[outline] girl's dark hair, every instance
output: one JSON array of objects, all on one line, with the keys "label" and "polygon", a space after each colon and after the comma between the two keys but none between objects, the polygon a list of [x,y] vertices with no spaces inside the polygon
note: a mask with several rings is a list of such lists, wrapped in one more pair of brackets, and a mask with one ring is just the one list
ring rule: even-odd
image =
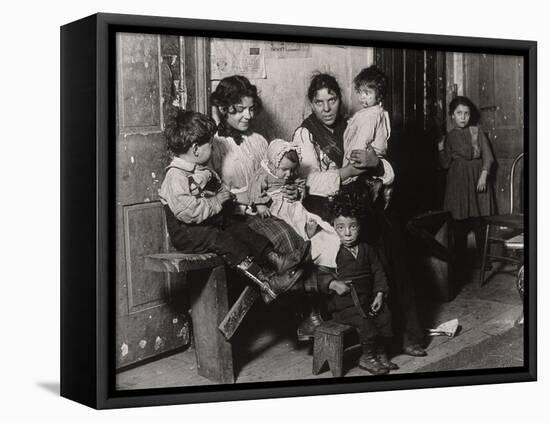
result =
[{"label": "girl's dark hair", "polygon": [[327,89],[328,92],[332,91],[341,101],[341,90],[339,84],[333,76],[326,73],[316,73],[312,78],[308,90],[308,98],[311,103],[313,101],[318,91],[322,89]]},{"label": "girl's dark hair", "polygon": [[470,124],[475,125],[477,124],[480,118],[480,111],[475,105],[468,97],[464,96],[456,96],[450,101],[448,112],[451,117],[457,107],[461,105],[470,108]]},{"label": "girl's dark hair", "polygon": [[290,161],[293,163],[298,164],[299,164],[299,157],[296,151],[294,150],[289,150],[282,156],[285,157]]},{"label": "girl's dark hair", "polygon": [[381,102],[384,98],[386,93],[387,83],[387,75],[374,65],[373,65],[368,67],[361,70],[355,77],[353,81],[355,90],[358,91],[363,87],[367,87],[376,90],[377,99]]},{"label": "girl's dark hair", "polygon": [[333,221],[338,217],[342,216],[345,217],[356,218],[360,223],[364,219],[366,214],[364,206],[364,199],[363,195],[354,192],[340,191],[333,199],[331,206],[331,220]]},{"label": "girl's dark hair", "polygon": [[216,124],[213,119],[201,113],[190,111],[178,110],[176,114],[168,122],[164,133],[167,141],[167,147],[173,154],[178,155],[186,153],[193,144],[203,145],[210,142],[216,131]]},{"label": "girl's dark hair", "polygon": [[212,105],[222,108],[226,110],[225,114],[234,112],[233,106],[241,102],[243,97],[252,97],[257,112],[261,111],[262,103],[259,97],[257,87],[251,83],[246,77],[239,75],[234,75],[222,79],[210,97]]}]

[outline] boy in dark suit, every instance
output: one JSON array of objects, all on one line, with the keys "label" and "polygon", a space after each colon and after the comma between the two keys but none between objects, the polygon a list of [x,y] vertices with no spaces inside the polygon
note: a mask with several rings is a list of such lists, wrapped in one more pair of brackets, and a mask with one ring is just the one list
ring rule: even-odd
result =
[{"label": "boy in dark suit", "polygon": [[386,349],[392,336],[391,315],[385,303],[388,293],[388,285],[384,270],[375,250],[365,242],[360,241],[361,223],[364,216],[360,200],[354,193],[342,192],[334,198],[332,209],[333,225],[341,241],[341,245],[336,259],[337,269],[337,278],[320,280],[320,289],[331,296],[328,302],[328,309],[332,314],[333,320],[353,327],[357,330],[363,350],[359,363],[359,367],[375,375],[385,374],[392,370],[398,369],[397,365],[388,359]]}]

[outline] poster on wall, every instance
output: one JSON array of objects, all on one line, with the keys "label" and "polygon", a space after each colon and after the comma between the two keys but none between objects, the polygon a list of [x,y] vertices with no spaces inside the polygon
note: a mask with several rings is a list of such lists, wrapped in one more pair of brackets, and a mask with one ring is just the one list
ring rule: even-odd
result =
[{"label": "poster on wall", "polygon": [[211,49],[212,61],[211,76],[213,80],[220,80],[228,76],[239,74],[247,77],[251,79],[266,79],[265,56],[264,51],[265,47],[263,42],[259,41],[238,41],[227,39],[211,39]]},{"label": "poster on wall", "polygon": [[266,43],[266,56],[269,60],[269,58],[283,59],[292,58],[311,58],[311,45],[307,43],[302,43],[279,41],[270,41]]}]

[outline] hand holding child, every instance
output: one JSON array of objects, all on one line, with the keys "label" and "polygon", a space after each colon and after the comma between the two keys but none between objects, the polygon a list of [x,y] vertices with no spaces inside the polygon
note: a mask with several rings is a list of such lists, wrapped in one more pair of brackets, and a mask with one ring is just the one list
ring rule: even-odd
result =
[{"label": "hand holding child", "polygon": [[350,287],[348,285],[351,281],[332,280],[329,285],[329,289],[336,292],[339,296],[345,295],[346,294],[350,291]]},{"label": "hand holding child", "polygon": [[350,154],[349,159],[353,166],[357,169],[376,168],[380,160],[376,154],[373,148],[369,145],[365,150],[360,149],[352,150]]}]

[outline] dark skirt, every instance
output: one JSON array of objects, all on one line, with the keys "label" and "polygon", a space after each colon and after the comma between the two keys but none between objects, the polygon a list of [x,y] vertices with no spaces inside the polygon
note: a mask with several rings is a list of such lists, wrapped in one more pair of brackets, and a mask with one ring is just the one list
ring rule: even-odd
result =
[{"label": "dark skirt", "polygon": [[489,180],[485,192],[477,192],[477,183],[482,170],[482,163],[481,159],[468,160],[458,159],[454,159],[452,162],[448,172],[444,202],[444,210],[451,212],[453,219],[459,220],[474,217],[487,216],[493,214],[494,208],[492,195],[492,191]]}]

